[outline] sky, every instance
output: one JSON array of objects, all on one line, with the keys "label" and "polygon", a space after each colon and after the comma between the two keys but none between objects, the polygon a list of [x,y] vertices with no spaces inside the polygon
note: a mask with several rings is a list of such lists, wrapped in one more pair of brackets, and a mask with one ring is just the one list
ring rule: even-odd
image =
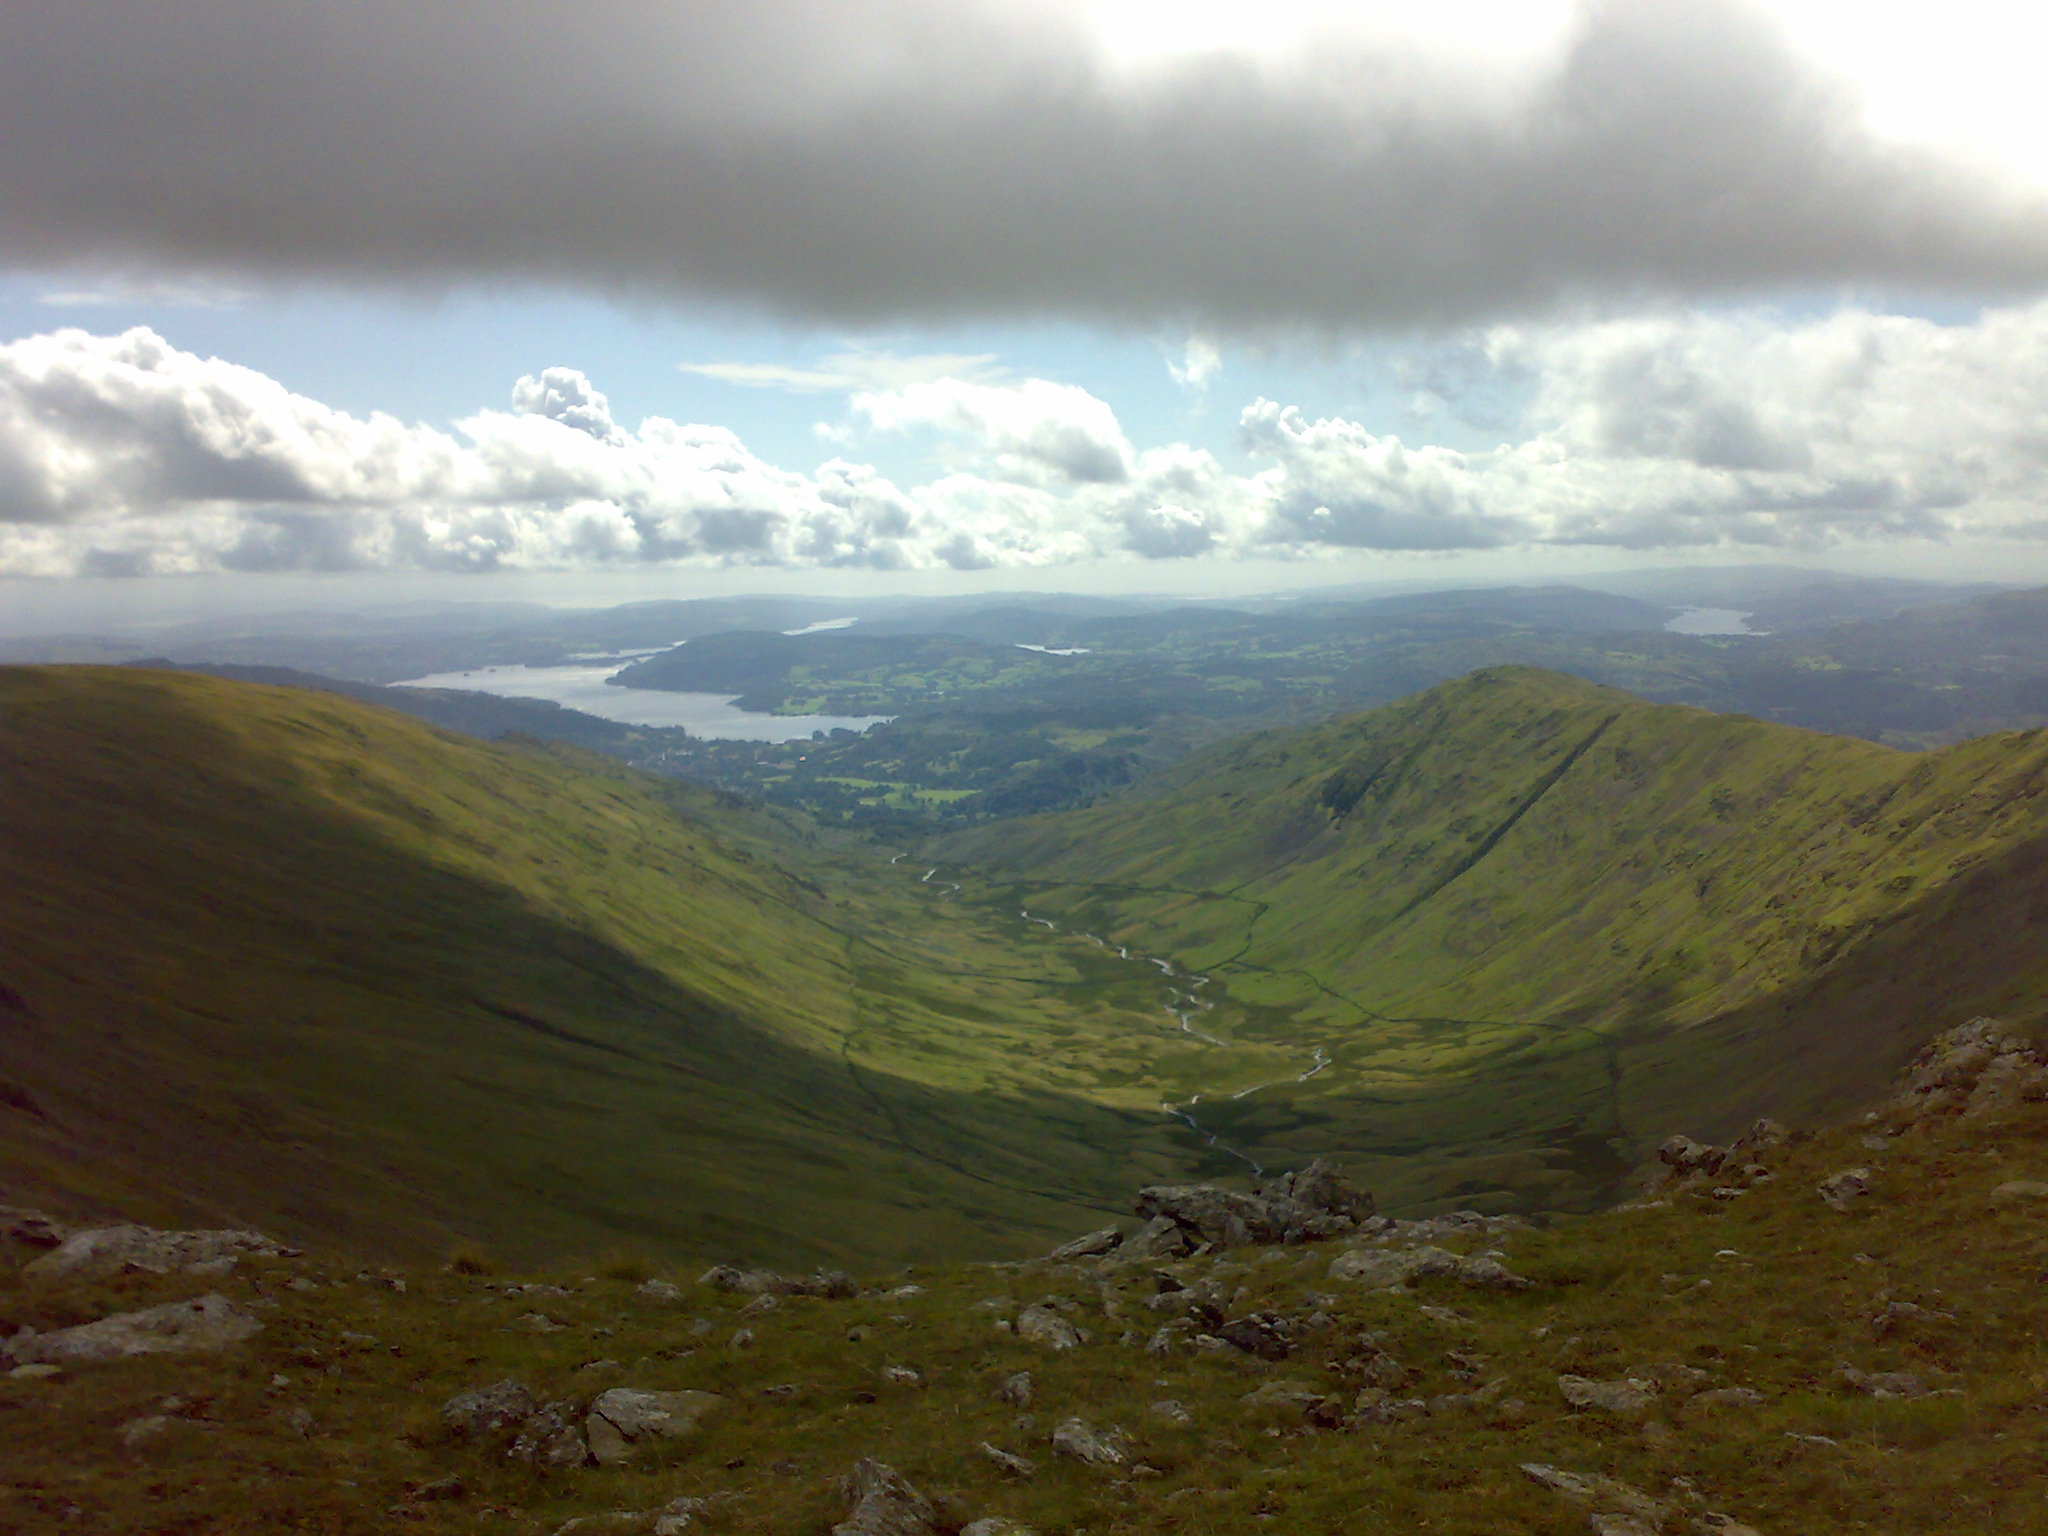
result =
[{"label": "sky", "polygon": [[617,0],[583,8],[516,0],[72,0],[11,15],[0,64],[0,622],[405,595],[586,602],[747,590],[940,591],[981,586],[1211,592],[1386,578],[1488,583],[1644,565],[1762,561],[2048,582],[2048,116],[2034,78],[2048,26],[2007,4],[1280,0]]}]

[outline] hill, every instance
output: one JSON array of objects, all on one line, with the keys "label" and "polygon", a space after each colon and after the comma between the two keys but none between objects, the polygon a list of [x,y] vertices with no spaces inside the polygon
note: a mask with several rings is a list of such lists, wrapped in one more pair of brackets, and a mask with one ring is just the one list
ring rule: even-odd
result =
[{"label": "hill", "polygon": [[[2048,1063],[2005,1031],[1979,1024],[1943,1041],[1869,1117],[1816,1135],[1760,1126],[1737,1149],[1673,1142],[1672,1180],[1650,1202],[1542,1231],[1468,1215],[1421,1223],[1372,1218],[1319,1242],[1224,1242],[1180,1254],[1134,1237],[1017,1264],[936,1266],[832,1279],[612,1266],[490,1274],[470,1265],[364,1269],[326,1252],[212,1257],[128,1233],[122,1251],[172,1270],[122,1269],[106,1235],[77,1234],[56,1251],[7,1244],[8,1233],[55,1241],[18,1212],[0,1230],[0,1357],[27,1362],[0,1379],[0,1529],[154,1536],[164,1531],[624,1536],[968,1536],[1425,1530],[1451,1536],[1790,1536],[1873,1531],[2040,1532],[2044,1209],[2048,1196]],[[163,1332],[165,1315],[212,1325]]]},{"label": "hill", "polygon": [[470,1239],[514,1255],[606,1249],[871,1262],[1012,1249],[1074,1226],[1126,1188],[1134,1166],[1162,1175],[1215,1162],[1125,1070],[1159,1035],[1153,994],[1111,961],[1038,944],[868,851],[825,846],[802,824],[567,748],[478,743],[342,697],[157,671],[80,667],[0,670],[0,1182],[18,1198],[161,1221],[257,1224],[291,1239],[421,1255]]},{"label": "hill", "polygon": [[[1990,1010],[2032,1020],[2048,1005],[2048,953],[2040,946],[2048,734],[2009,733],[1922,755],[1638,698],[1533,668],[1491,668],[1377,712],[1228,742],[1104,806],[960,832],[936,852],[1061,923],[1165,955],[1209,977],[1218,1089],[1204,1098],[1203,1123],[1264,1161],[1333,1152],[1406,1197],[1461,1198],[1494,1208],[1586,1204],[1612,1188],[1667,1124],[1695,1120],[1722,1131],[1763,1110],[1808,1119],[1869,1095],[1930,1030]],[[1276,1084],[1231,1069],[1232,1049],[1286,1044],[1329,1068]]]}]

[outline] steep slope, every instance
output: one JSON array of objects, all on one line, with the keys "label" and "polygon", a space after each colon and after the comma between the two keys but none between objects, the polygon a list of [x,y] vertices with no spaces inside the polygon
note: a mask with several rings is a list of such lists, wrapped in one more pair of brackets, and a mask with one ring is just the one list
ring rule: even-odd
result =
[{"label": "steep slope", "polygon": [[1070,1229],[1129,1183],[1133,1163],[1162,1174],[1202,1161],[1199,1147],[1145,1102],[1100,1102],[1101,1062],[1157,1024],[1135,1011],[1150,1000],[1002,930],[870,854],[842,856],[721,796],[631,774],[592,756],[477,743],[338,697],[157,672],[46,667],[0,671],[0,1185],[69,1210],[96,1204],[159,1220],[248,1221],[294,1238],[436,1250],[461,1237],[528,1254],[637,1244],[657,1252],[858,1259],[989,1251]]},{"label": "steep slope", "polygon": [[1034,908],[1169,953],[1229,990],[1207,1027],[1237,1041],[1291,1040],[1333,1063],[1314,1078],[1217,1105],[1207,1121],[1241,1146],[1406,1159],[1373,1175],[1411,1190],[1508,1191],[1514,1200],[1580,1200],[1641,1155],[1655,1126],[1703,1114],[1718,1124],[1765,1109],[1816,1114],[1872,1091],[1924,1032],[1994,1006],[2026,1018],[2048,1002],[2048,956],[2037,941],[2041,854],[2048,849],[2048,733],[2005,734],[1924,756],[1703,711],[1659,706],[1555,674],[1506,667],[1474,674],[1378,712],[1229,744],[1110,806],[958,834],[942,853],[1021,888]]}]

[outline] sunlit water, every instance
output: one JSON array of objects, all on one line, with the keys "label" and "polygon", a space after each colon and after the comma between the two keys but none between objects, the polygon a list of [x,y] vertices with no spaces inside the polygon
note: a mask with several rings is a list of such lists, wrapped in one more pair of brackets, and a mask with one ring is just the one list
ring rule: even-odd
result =
[{"label": "sunlit water", "polygon": [[508,697],[544,699],[602,718],[633,725],[682,728],[702,738],[777,742],[808,739],[816,732],[842,728],[859,731],[894,717],[784,716],[746,711],[733,706],[735,696],[625,688],[606,684],[605,679],[619,670],[618,660],[606,664],[544,667],[494,666],[418,677],[394,686],[468,690]]},{"label": "sunlit water", "polygon": [[1716,608],[1690,607],[1663,625],[1664,631],[1686,635],[1748,635],[1760,633],[1747,627],[1749,612]]}]

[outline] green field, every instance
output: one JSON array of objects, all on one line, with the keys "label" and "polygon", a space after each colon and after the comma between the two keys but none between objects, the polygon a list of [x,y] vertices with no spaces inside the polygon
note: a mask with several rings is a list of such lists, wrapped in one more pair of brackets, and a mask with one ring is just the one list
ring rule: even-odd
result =
[{"label": "green field", "polygon": [[1444,685],[1380,712],[1228,742],[1109,805],[953,834],[934,851],[1038,911],[1212,975],[1216,1027],[1235,1041],[1325,1053],[1328,1070],[1214,1105],[1211,1125],[1276,1165],[1326,1151],[1346,1158],[1399,1200],[1517,1207],[1597,1204],[1674,1124],[1721,1132],[1765,1108],[1803,1119],[1867,1095],[1921,1038],[1981,1011],[2035,1019],[2048,999],[2048,954],[2035,939],[2048,733],[2008,733],[1922,756],[1707,711],[1658,706],[1555,674],[1501,667]]}]

